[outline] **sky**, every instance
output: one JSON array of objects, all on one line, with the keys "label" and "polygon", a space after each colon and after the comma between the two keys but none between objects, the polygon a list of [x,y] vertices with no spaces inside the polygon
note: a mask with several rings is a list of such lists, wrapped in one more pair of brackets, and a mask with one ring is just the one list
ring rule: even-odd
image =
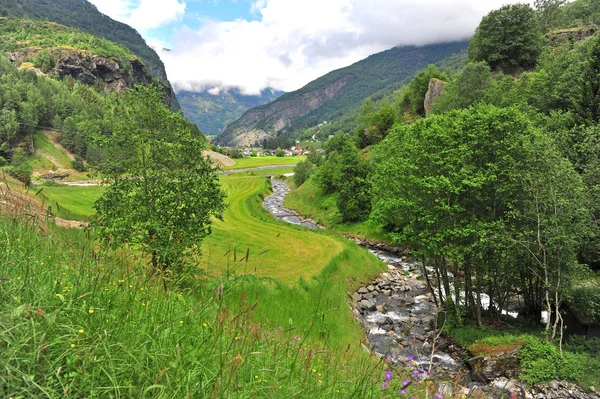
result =
[{"label": "sky", "polygon": [[505,4],[532,1],[521,0],[237,0],[89,0],[103,13],[136,29],[159,54],[165,65],[168,76],[176,91],[184,90],[217,94],[229,88],[237,88],[246,94],[257,94],[265,88],[292,91],[329,72],[352,64],[372,54],[403,45],[422,45],[466,39],[473,34],[482,17]]}]

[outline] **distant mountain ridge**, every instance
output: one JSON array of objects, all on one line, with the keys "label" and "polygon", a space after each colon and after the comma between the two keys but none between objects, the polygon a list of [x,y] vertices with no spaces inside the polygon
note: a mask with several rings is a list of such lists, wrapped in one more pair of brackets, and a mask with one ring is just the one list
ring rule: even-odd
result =
[{"label": "distant mountain ridge", "polygon": [[411,78],[430,64],[436,63],[467,49],[469,41],[464,41],[429,45],[420,47],[412,46],[397,47],[372,55],[365,59],[347,67],[333,71],[311,82],[299,90],[285,94],[273,102],[249,110],[237,120],[229,125],[216,142],[222,144],[244,146],[290,132],[298,128],[314,126],[323,121],[330,121],[373,94]]},{"label": "distant mountain ridge", "polygon": [[147,45],[145,41],[137,31],[128,25],[114,20],[103,14],[92,4],[85,0],[1,0],[0,5],[0,15],[43,20],[55,22],[65,26],[77,28],[83,31],[125,46],[142,59],[149,72],[160,80],[169,92],[167,96],[170,100],[171,109],[179,109],[179,105],[166,73],[164,65],[157,53]]},{"label": "distant mountain ridge", "polygon": [[206,90],[201,92],[183,91],[177,93],[178,100],[184,114],[188,119],[199,127],[201,131],[208,135],[218,135],[222,133],[228,124],[236,120],[245,112],[250,109],[273,101],[280,97],[284,92],[269,88],[262,90],[259,95],[246,95],[236,88],[224,89],[215,94],[211,94]]}]

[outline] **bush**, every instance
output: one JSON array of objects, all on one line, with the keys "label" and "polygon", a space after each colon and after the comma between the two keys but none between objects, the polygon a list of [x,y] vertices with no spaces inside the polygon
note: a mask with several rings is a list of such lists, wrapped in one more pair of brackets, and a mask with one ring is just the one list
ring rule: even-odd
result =
[{"label": "bush", "polygon": [[25,184],[28,187],[31,183],[31,177],[32,171],[30,166],[23,164],[19,166],[11,166],[6,168],[7,173],[11,176]]},{"label": "bush", "polygon": [[72,168],[79,172],[85,172],[86,170],[87,169],[83,159],[80,157],[76,155],[74,160],[71,163]]},{"label": "bush", "polygon": [[315,170],[315,165],[308,160],[299,163],[295,166],[293,179],[296,186],[299,187],[312,175]]},{"label": "bush", "polygon": [[277,149],[275,152],[275,156],[278,157],[284,157],[285,155],[284,151],[281,149]]},{"label": "bush", "polygon": [[556,379],[559,373],[559,364],[561,361],[559,349],[554,345],[536,338],[529,337],[519,353],[519,357],[522,370],[521,369],[520,379],[530,384],[535,384]]}]

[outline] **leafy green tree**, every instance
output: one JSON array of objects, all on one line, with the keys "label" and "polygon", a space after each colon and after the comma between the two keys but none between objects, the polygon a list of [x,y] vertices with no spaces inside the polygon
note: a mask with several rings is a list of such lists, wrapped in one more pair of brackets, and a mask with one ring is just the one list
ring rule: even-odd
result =
[{"label": "leafy green tree", "polygon": [[474,62],[481,61],[487,62],[494,71],[501,70],[508,73],[513,73],[534,67],[542,49],[543,37],[539,22],[534,10],[527,4],[505,5],[497,10],[491,12],[483,18],[471,41],[469,49],[469,59]]},{"label": "leafy green tree", "polygon": [[369,180],[369,168],[367,163],[363,160],[359,151],[350,139],[342,147],[339,157],[339,169],[334,177],[334,183],[337,187],[338,193],[337,206],[344,222],[358,222],[367,219],[371,211],[371,199],[370,192],[371,184]]},{"label": "leafy green tree", "polygon": [[542,29],[546,32],[556,27],[560,20],[563,13],[562,7],[568,0],[534,0],[534,7],[538,15]]},{"label": "leafy green tree", "polygon": [[299,187],[307,181],[314,172],[317,167],[308,159],[297,164],[294,168],[294,174],[293,179],[296,186]]},{"label": "leafy green tree", "polygon": [[210,161],[201,156],[206,144],[204,138],[195,134],[181,114],[172,113],[162,99],[162,94],[156,86],[137,86],[127,92],[122,102],[115,110],[115,118],[112,134],[108,136],[100,135],[95,137],[96,145],[106,151],[106,158],[103,163],[94,165],[98,172],[112,183],[94,205],[97,212],[92,219],[92,225],[97,227],[101,239],[112,246],[131,244],[150,254],[154,269],[178,268],[186,263],[188,252],[199,252],[201,239],[211,233],[211,217],[220,216],[224,208],[224,194],[220,188],[217,175]]},{"label": "leafy green tree", "polygon": [[581,67],[581,71],[578,77],[578,85],[579,91],[576,96],[574,106],[576,114],[582,122],[590,124],[597,124],[600,120],[600,37],[595,37],[586,43],[590,47],[583,47],[586,49],[585,58]]},{"label": "leafy green tree", "polygon": [[457,76],[449,85],[445,87],[440,97],[433,103],[433,113],[443,113],[455,109],[461,109],[466,108],[482,100],[486,89],[490,87],[494,82],[490,68],[485,62],[479,62],[475,63],[469,63]]}]

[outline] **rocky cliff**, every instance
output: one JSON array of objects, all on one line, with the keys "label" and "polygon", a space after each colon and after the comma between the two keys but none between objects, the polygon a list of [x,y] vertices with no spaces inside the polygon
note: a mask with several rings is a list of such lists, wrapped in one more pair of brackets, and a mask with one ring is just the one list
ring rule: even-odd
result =
[{"label": "rocky cliff", "polygon": [[424,106],[426,115],[428,115],[432,110],[433,104],[437,98],[441,96],[444,86],[448,83],[436,78],[432,78],[429,83],[428,91],[425,96]]},{"label": "rocky cliff", "polygon": [[[33,67],[33,64],[23,61],[34,58],[40,51],[49,51],[53,59],[53,67],[46,71],[45,75],[55,76],[58,78],[71,77],[76,81],[88,85],[100,85],[106,89],[120,91],[131,87],[137,84],[148,84],[156,80],[140,59],[134,56],[126,60],[94,55],[89,52],[71,49],[67,47],[62,47],[50,49],[41,49],[37,47],[26,49],[8,54],[9,59],[24,68],[34,69],[38,75],[44,73]],[[172,108],[177,103],[170,85],[161,81],[167,102]]]},{"label": "rocky cliff", "polygon": [[239,147],[249,146],[258,141],[276,136],[280,132],[289,127],[294,120],[306,115],[337,95],[346,84],[347,80],[341,79],[332,83],[314,90],[296,96],[284,97],[280,100],[272,102],[264,106],[254,108],[246,113],[239,119],[228,126],[223,135],[219,137],[219,142]]}]

